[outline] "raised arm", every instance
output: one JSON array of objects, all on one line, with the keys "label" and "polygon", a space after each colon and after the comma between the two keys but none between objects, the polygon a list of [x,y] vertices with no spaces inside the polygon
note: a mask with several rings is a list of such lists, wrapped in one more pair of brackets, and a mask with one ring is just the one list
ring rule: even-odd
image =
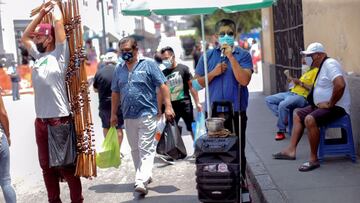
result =
[{"label": "raised arm", "polygon": [[55,37],[56,38],[55,42],[58,43],[64,43],[66,39],[65,29],[64,28],[63,17],[62,13],[58,4],[56,3],[54,7],[53,18],[54,23]]},{"label": "raised arm", "polygon": [[31,35],[34,31],[37,25],[40,24],[40,23],[43,18],[53,7],[53,5],[49,5],[51,6],[45,7],[43,6],[38,14],[31,22],[27,27],[24,32],[22,36],[21,41],[24,45],[27,50],[29,50],[31,47]]},{"label": "raised arm", "polygon": [[[232,51],[232,47],[226,44],[224,44],[223,46],[222,44],[222,49],[224,49],[224,53],[229,60],[231,64],[232,70],[235,77],[239,84],[243,86],[247,86],[249,83],[251,79],[252,73],[251,69],[246,69],[241,67],[241,66],[235,57],[233,56]],[[245,57],[249,57],[248,60],[251,61],[251,57],[250,54]]]},{"label": "raised arm", "polygon": [[47,12],[45,12],[44,8],[43,8],[36,17],[31,22],[27,27],[24,32],[22,36],[21,41],[24,45],[27,50],[29,50],[31,47],[31,33],[34,32],[34,31],[36,27],[41,21],[43,17],[44,17]]}]

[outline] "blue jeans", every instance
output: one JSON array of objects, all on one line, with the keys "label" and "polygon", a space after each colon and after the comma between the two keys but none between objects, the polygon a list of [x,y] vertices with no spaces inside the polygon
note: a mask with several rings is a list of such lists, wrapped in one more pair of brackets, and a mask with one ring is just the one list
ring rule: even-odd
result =
[{"label": "blue jeans", "polygon": [[279,130],[279,132],[286,132],[286,128],[288,116],[290,112],[297,108],[303,107],[307,105],[307,101],[305,97],[296,94],[291,92],[283,92],[268,96],[265,99],[267,105],[274,115],[278,117],[277,126]]},{"label": "blue jeans", "polygon": [[2,129],[0,129],[0,136],[2,135],[1,141],[0,152],[0,183],[6,203],[15,203],[16,201],[16,195],[14,189],[11,184],[10,171],[9,173],[10,165],[10,156],[8,143],[6,137],[3,133]]},{"label": "blue jeans", "polygon": [[12,82],[12,94],[14,102],[15,100],[19,100],[20,99],[19,88],[19,82]]}]

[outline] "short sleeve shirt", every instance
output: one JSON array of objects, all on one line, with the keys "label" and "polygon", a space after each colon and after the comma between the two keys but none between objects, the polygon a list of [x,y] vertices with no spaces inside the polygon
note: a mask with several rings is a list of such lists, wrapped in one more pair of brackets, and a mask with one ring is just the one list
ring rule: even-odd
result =
[{"label": "short sleeve shirt", "polygon": [[96,72],[94,79],[93,87],[97,89],[98,89],[99,103],[99,109],[111,109],[111,93],[112,93],[111,89],[111,85],[114,72],[115,68],[115,64],[107,64],[101,69]]},{"label": "short sleeve shirt", "polygon": [[70,109],[65,82],[67,54],[67,43],[65,42],[63,43],[59,43],[55,45],[55,49],[53,51],[45,53],[40,53],[38,52],[34,43],[32,43],[29,51],[30,55],[36,59],[35,63],[32,69],[32,82],[34,89],[35,106],[36,116],[39,118],[47,118],[62,117],[70,115]]},{"label": "short sleeve shirt", "polygon": [[190,72],[188,67],[182,64],[178,64],[175,68],[171,69],[167,69],[163,70],[164,75],[166,76],[167,80],[166,84],[168,85],[170,92],[171,97],[171,101],[178,101],[186,99],[186,100],[190,100],[189,88],[189,84],[188,83],[192,78],[192,76]]},{"label": "short sleeve shirt", "polygon": [[112,83],[112,91],[115,92],[120,93],[121,99],[121,106],[124,118],[125,119],[135,119],[149,115],[156,115],[158,111],[157,106],[156,87],[158,87],[166,82],[166,79],[164,75],[158,67],[156,63],[152,61],[144,59],[140,59],[130,72],[129,71],[125,63],[119,64],[115,71]]},{"label": "short sleeve shirt", "polygon": [[[314,103],[317,104],[323,102],[327,102],[331,99],[334,87],[333,82],[334,79],[339,76],[343,76],[345,81],[346,82],[340,63],[338,63],[335,59],[329,58],[325,60],[321,68],[315,83],[314,88],[313,99],[314,97]],[[350,113],[350,95],[349,91],[348,84],[346,84],[344,92],[341,98],[335,105],[341,107],[348,113]]]},{"label": "short sleeve shirt", "polygon": [[[313,68],[309,70],[302,75],[299,80],[305,84],[309,86],[312,86],[315,80],[318,70],[318,68]],[[291,89],[291,92],[295,93],[306,98],[308,96],[309,92],[309,90],[299,85],[295,85],[295,87]]]},{"label": "short sleeve shirt", "polygon": [[[234,111],[246,111],[248,104],[248,98],[249,94],[246,86],[240,86],[233,73],[230,61],[225,57],[225,63],[227,64],[227,68],[226,72],[216,77],[210,82],[209,87],[209,92],[210,104],[215,101],[230,101],[233,103]],[[252,59],[248,51],[242,49],[236,46],[233,51],[233,55],[236,59],[241,67],[245,69],[252,69],[253,65],[252,63]],[[211,50],[207,51],[208,65],[208,72],[211,72],[215,68],[217,64],[222,62],[221,52],[222,51],[218,48]],[[196,67],[195,73],[200,76],[205,76],[204,63],[204,56],[201,57]],[[239,100],[239,98],[239,87],[241,96]]]}]

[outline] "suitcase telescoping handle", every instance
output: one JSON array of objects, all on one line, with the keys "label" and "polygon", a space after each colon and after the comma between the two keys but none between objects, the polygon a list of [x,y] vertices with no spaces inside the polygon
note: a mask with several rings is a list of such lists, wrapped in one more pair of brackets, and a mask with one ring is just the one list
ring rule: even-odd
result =
[{"label": "suitcase telescoping handle", "polygon": [[[235,131],[234,114],[233,103],[230,101],[214,101],[212,104],[212,117],[216,117],[220,114],[218,113],[227,113],[228,115],[228,116],[225,121],[225,125],[227,125],[232,133],[235,133]],[[223,107],[222,108],[220,112],[218,111],[219,107]]]},{"label": "suitcase telescoping handle", "polygon": [[[214,101],[212,105],[212,117],[216,117],[219,112],[218,111],[218,107],[222,107],[222,112],[226,112],[230,113],[230,115],[232,118],[234,114],[233,109],[233,105],[231,101]],[[225,108],[227,108],[227,111],[225,111]]]}]

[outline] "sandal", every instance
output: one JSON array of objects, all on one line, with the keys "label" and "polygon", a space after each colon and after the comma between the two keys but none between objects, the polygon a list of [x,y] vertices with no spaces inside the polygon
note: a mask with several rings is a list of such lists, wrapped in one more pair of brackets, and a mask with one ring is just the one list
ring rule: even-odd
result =
[{"label": "sandal", "polygon": [[315,169],[320,167],[320,164],[317,162],[312,162],[308,161],[310,162],[306,162],[301,165],[298,170],[302,172],[306,172],[311,171]]},{"label": "sandal", "polygon": [[281,152],[277,152],[279,153],[276,153],[272,155],[274,159],[287,160],[295,160],[296,158],[297,157],[293,157],[289,155],[285,154]]}]

